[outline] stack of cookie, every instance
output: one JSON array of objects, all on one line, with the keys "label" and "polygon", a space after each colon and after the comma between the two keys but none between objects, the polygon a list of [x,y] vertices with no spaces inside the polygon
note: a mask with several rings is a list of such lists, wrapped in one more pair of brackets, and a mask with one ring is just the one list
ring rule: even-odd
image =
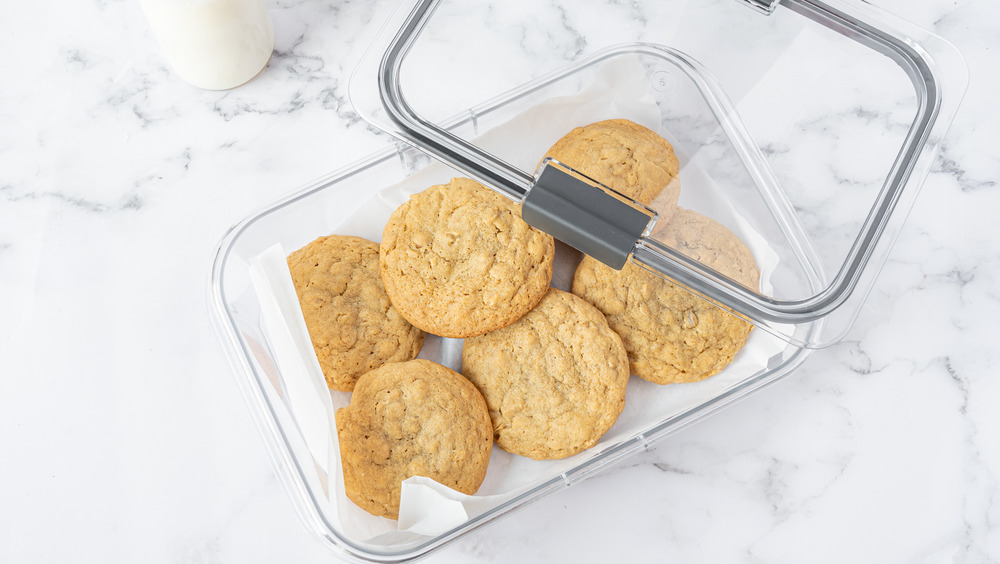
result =
[{"label": "stack of cookie", "polygon": [[[353,391],[350,405],[336,412],[347,497],[374,515],[397,518],[402,480],[423,475],[469,495],[476,492],[484,479],[493,443],[509,452],[539,460],[569,457],[595,445],[623,413],[629,373],[661,384],[698,381],[720,371],[745,342],[750,324],[631,264],[617,272],[587,257],[576,268],[571,294],[551,287],[555,249],[553,238],[525,224],[514,203],[470,179],[457,178],[419,193],[395,210],[385,226],[381,243],[337,235],[320,238],[290,255],[288,261],[314,348],[331,390]],[[670,144],[652,131],[626,120],[611,120],[572,130],[546,154],[642,203],[654,205],[662,215],[661,240],[753,288],[758,276],[750,251],[727,229],[702,215],[678,208],[678,162]],[[426,333],[463,340],[462,375],[432,361],[417,358]]]}]

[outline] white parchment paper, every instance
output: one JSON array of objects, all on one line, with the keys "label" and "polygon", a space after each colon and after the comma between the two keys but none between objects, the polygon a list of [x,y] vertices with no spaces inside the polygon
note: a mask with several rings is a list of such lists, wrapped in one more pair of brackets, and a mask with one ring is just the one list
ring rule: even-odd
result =
[{"label": "white parchment paper", "polygon": [[[494,448],[485,482],[475,496],[464,495],[421,476],[403,482],[399,521],[372,516],[349,501],[344,492],[334,417],[336,409],[349,404],[350,394],[327,390],[308,336],[285,260],[288,250],[276,245],[251,261],[252,280],[260,302],[267,337],[288,394],[290,407],[319,470],[327,474],[332,512],[344,535],[359,542],[380,546],[399,545],[447,531],[536,485],[571,469],[608,446],[629,439],[660,421],[707,401],[767,367],[769,359],[786,348],[786,343],[760,330],[753,330],[746,345],[723,372],[700,383],[661,386],[631,377],[624,411],[614,426],[593,449],[559,461],[535,461]],[[533,170],[548,146],[575,126],[610,118],[626,118],[658,130],[660,113],[648,91],[644,70],[637,64],[611,66],[591,89],[579,95],[547,100],[477,137],[474,142],[526,170]],[[726,224],[751,248],[761,271],[762,289],[766,292],[778,257],[731,205],[709,175],[695,168],[683,166],[687,156],[681,155],[682,205]],[[343,224],[330,226],[330,233],[359,236],[380,242],[382,229],[390,214],[411,195],[456,176],[458,172],[438,163],[420,170],[401,183],[378,191]],[[460,372],[462,341],[429,335],[420,355]],[[577,250],[558,244],[553,285],[568,291],[579,256]]]}]

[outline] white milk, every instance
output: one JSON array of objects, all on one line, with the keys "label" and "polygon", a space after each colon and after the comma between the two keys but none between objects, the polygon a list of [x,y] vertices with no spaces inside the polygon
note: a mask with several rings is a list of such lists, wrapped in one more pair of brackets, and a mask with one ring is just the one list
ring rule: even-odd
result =
[{"label": "white milk", "polygon": [[274,30],[264,0],[141,0],[142,8],[166,58],[175,72],[188,83],[204,89],[222,90],[239,86],[256,76],[268,62],[274,47]]}]

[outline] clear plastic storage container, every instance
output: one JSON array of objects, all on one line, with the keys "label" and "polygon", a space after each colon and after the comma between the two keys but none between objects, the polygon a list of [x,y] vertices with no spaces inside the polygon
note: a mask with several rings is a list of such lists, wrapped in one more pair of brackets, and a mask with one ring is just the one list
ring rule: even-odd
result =
[{"label": "clear plastic storage container", "polygon": [[[285,483],[306,524],[340,553],[363,560],[400,561],[418,557],[526,503],[581,480],[597,470],[794,371],[813,349],[839,341],[856,318],[936,154],[968,80],[961,56],[944,41],[859,1],[663,0],[650,10],[662,19],[639,23],[612,12],[634,27],[591,31],[570,54],[546,50],[546,26],[569,25],[573,10],[612,9],[577,3],[540,7],[518,2],[491,4],[487,21],[465,3],[449,0],[403,0],[351,78],[351,100],[363,117],[403,141],[363,162],[333,173],[236,225],[219,244],[211,288],[219,329]],[[395,523],[374,524],[344,508],[332,445],[319,446],[315,424],[331,414],[303,404],[303,393],[266,322],[267,312],[251,274],[251,264],[276,243],[287,253],[326,233],[357,235],[378,241],[387,215],[410,194],[455,176],[471,176],[521,204],[526,220],[616,268],[631,260],[748,320],[757,327],[732,366],[703,382],[660,387],[632,378],[625,414],[596,447],[565,460],[527,463],[495,451],[478,503],[467,504],[463,518],[432,530],[394,530]],[[635,204],[568,170],[559,169],[593,195],[593,202],[564,214],[541,172],[559,165],[540,161],[547,148],[571,128],[608,118],[627,118],[654,130],[672,143],[680,163],[681,205],[723,223],[750,247],[761,271],[760,288],[747,288],[670,247],[657,233],[656,223],[665,210]],[[453,366],[460,343],[434,338],[423,355]],[[509,49],[537,49],[537,65],[509,65]],[[614,236],[594,236],[590,220],[610,223]],[[570,272],[557,272],[553,284],[566,286]],[[865,139],[863,153],[854,149],[859,134]],[[332,393],[334,407],[349,396]]]}]

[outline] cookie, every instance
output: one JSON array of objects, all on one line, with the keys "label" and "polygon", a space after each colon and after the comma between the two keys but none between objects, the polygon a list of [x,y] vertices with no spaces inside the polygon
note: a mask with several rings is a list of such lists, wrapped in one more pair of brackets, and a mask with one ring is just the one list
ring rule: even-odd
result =
[{"label": "cookie", "polygon": [[[716,374],[729,364],[745,343],[752,325],[739,317],[630,262],[619,272],[589,257],[585,257],[574,274],[572,291],[598,308],[606,317],[610,325],[621,337],[628,353],[631,372],[644,379],[659,384],[696,382]],[[747,286],[757,289],[759,275],[751,253],[741,241],[721,224],[689,210],[679,210],[658,236],[686,255],[704,261],[713,268]]]},{"label": "cookie", "polygon": [[361,375],[386,363],[410,360],[417,356],[423,344],[424,333],[407,321],[392,305],[382,283],[379,270],[379,244],[357,237],[333,235],[319,238],[289,255],[287,261],[309,334],[320,365],[330,389],[350,392]]},{"label": "cookie", "polygon": [[473,495],[485,479],[492,446],[491,424],[485,401],[477,389],[461,375],[439,364],[422,359],[387,364],[362,376],[358,381],[349,406],[336,410],[336,421],[346,493],[349,499],[370,513],[394,519],[398,517],[402,481],[413,476],[423,476],[463,493]]},{"label": "cookie", "polygon": [[614,119],[594,123],[574,129],[555,143],[545,155],[571,167],[581,173],[638,202],[653,207],[664,221],[668,219],[676,207],[680,191],[680,185],[678,180],[679,162],[670,143],[652,130],[625,119]]},{"label": "cookie", "polygon": [[651,237],[748,287],[755,290],[759,287],[759,273],[752,253],[735,234],[716,221],[696,212],[679,207],[673,217],[665,223],[659,222]]},{"label": "cookie", "polygon": [[578,453],[594,445],[613,425],[624,408],[626,388],[629,374],[627,354],[621,340],[598,310],[577,296],[552,288],[535,308],[513,325],[464,341],[462,372],[484,394],[492,422],[494,442],[504,450],[538,460],[562,458]]},{"label": "cookie", "polygon": [[521,219],[517,205],[471,179],[455,178],[449,184],[435,186],[415,195],[394,211],[384,229],[380,252],[381,275],[388,295],[399,312],[414,325],[430,333],[446,337],[461,338],[482,334],[512,323],[530,310],[544,295],[551,281],[555,245],[552,237],[531,227]]}]

